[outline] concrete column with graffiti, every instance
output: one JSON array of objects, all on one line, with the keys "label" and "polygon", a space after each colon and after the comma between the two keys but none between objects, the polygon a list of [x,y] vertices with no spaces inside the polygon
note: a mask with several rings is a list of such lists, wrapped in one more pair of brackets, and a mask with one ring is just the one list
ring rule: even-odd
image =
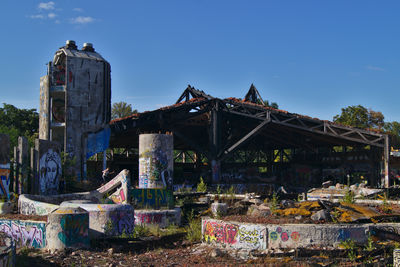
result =
[{"label": "concrete column with graffiti", "polygon": [[171,188],[173,183],[173,136],[168,134],[141,134],[139,137],[139,188]]},{"label": "concrete column with graffiti", "polygon": [[28,141],[26,137],[20,137],[22,136],[18,137],[18,149],[19,153],[18,162],[19,169],[18,190],[18,194],[27,193],[28,193],[28,186],[29,164],[29,156],[28,158],[29,152],[28,154],[29,148]]},{"label": "concrete column with graffiti", "polygon": [[52,250],[70,248],[86,248],[90,246],[89,231],[89,213],[81,208],[61,207],[48,215],[48,223],[46,227],[47,249]]},{"label": "concrete column with graffiti", "polygon": [[53,195],[59,193],[59,184],[62,173],[62,164],[60,154],[60,146],[58,142],[36,139],[35,142],[35,149],[37,150],[38,158],[37,166],[39,180],[38,183],[39,194],[46,195]]},{"label": "concrete column with graffiti", "polygon": [[8,135],[4,134],[0,134],[0,198],[5,198],[3,199],[9,200],[10,196],[9,190],[10,182],[10,160],[9,156],[10,150],[10,143]]}]

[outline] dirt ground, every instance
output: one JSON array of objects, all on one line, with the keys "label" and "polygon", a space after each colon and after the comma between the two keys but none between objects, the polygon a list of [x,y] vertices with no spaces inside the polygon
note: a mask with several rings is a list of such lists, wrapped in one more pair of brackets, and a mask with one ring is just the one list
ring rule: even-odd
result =
[{"label": "dirt ground", "polygon": [[319,249],[280,251],[256,254],[243,251],[230,251],[218,248],[214,248],[201,243],[190,243],[180,235],[174,237],[162,238],[152,238],[137,240],[125,240],[97,241],[94,249],[85,250],[70,250],[52,252],[41,250],[23,248],[18,250],[16,266],[28,267],[39,266],[89,266],[93,267],[100,266],[112,267],[123,266],[291,266],[388,266],[393,261],[390,249],[383,249],[379,246],[366,257],[359,257],[351,261],[346,257],[348,250],[329,250]]}]

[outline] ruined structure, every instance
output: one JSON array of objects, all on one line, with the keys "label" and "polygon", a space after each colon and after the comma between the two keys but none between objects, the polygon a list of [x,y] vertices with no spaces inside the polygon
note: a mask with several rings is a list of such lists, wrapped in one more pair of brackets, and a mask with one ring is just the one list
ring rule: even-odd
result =
[{"label": "ruined structure", "polygon": [[71,158],[75,157],[76,161],[76,167],[74,171],[78,178],[85,177],[86,169],[85,165],[87,148],[87,136],[103,129],[107,125],[110,120],[111,112],[111,87],[110,64],[98,53],[94,49],[91,43],[85,43],[80,51],[74,41],[67,41],[65,46],[56,51],[55,55],[52,61],[48,63],[47,75],[41,77],[40,86],[40,108],[39,131],[39,138],[46,140],[56,141],[62,144],[63,149]]},{"label": "ruined structure", "polygon": [[137,173],[137,163],[138,135],[142,133],[159,133],[172,132],[174,136],[175,163],[174,170],[175,183],[183,182],[190,177],[196,184],[200,176],[207,177],[217,183],[268,183],[296,185],[305,187],[318,186],[325,180],[332,179],[345,184],[349,178],[352,183],[366,181],[373,186],[389,186],[389,136],[385,134],[341,125],[265,106],[257,89],[252,85],[244,99],[230,98],[221,99],[213,97],[189,85],[174,105],[147,112],[137,114],[110,122],[111,134],[110,147],[125,148],[124,156],[114,154],[114,163],[125,168],[130,168],[132,173]]}]

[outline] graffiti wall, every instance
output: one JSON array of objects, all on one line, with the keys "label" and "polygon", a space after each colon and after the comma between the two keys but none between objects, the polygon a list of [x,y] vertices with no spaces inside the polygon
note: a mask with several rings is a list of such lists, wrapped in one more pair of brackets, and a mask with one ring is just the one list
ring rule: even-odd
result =
[{"label": "graffiti wall", "polygon": [[173,183],[173,136],[165,134],[143,134],[139,136],[139,188],[171,188]]},{"label": "graffiti wall", "polygon": [[28,215],[36,215],[43,216],[47,215],[58,208],[59,206],[54,204],[36,201],[30,200],[25,197],[20,197],[19,202],[18,200],[19,211],[21,214]]},{"label": "graffiti wall", "polygon": [[30,247],[39,248],[44,248],[46,245],[46,222],[21,221],[17,220],[0,219],[0,232],[4,232],[13,239],[16,243],[18,247],[26,246]]},{"label": "graffiti wall", "polygon": [[8,135],[4,134],[0,134],[0,198],[4,198],[9,199],[10,174],[10,162],[9,157],[10,147],[10,143]]},{"label": "graffiti wall", "polygon": [[161,189],[132,189],[131,192],[132,197],[132,201],[136,208],[147,208],[158,209],[162,207],[174,207],[174,201],[173,194],[171,190]]},{"label": "graffiti wall", "polygon": [[227,222],[206,218],[202,218],[202,238],[203,242],[210,244],[214,244],[232,247],[234,248],[253,249],[267,249],[267,228],[262,225],[252,224],[248,224],[232,222]]},{"label": "graffiti wall", "polygon": [[36,149],[38,152],[38,168],[39,182],[39,190],[40,194],[45,195],[53,195],[59,193],[59,186],[60,178],[62,174],[62,166],[60,154],[60,148],[58,143],[45,140],[37,140],[36,145]]},{"label": "graffiti wall", "polygon": [[271,248],[285,248],[304,247],[316,245],[337,246],[344,240],[351,239],[358,243],[364,243],[367,239],[366,230],[366,226],[344,225],[305,225],[298,224],[296,225],[268,225],[268,246]]},{"label": "graffiti wall", "polygon": [[117,236],[130,235],[134,234],[135,220],[134,214],[131,213],[133,212],[118,211],[120,212],[115,212],[111,214],[110,215],[110,222],[112,226],[112,228],[111,233],[107,233],[108,235]]},{"label": "graffiti wall", "polygon": [[89,246],[89,240],[88,236],[89,222],[88,213],[84,214],[67,214],[61,218],[60,223],[62,231],[58,232],[58,237],[63,244],[67,247],[85,247]]},{"label": "graffiti wall", "polygon": [[166,213],[162,212],[155,212],[157,211],[151,212],[145,212],[135,211],[135,220],[137,224],[150,224],[165,225],[166,217]]}]

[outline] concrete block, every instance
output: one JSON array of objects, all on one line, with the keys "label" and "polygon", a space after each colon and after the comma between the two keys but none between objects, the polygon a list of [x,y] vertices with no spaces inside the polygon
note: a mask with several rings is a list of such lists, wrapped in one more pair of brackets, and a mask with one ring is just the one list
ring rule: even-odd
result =
[{"label": "concrete block", "polygon": [[217,220],[208,218],[202,218],[202,242],[213,245],[236,249],[262,250],[267,248],[267,227],[264,225],[233,222],[226,222],[221,220]]},{"label": "concrete block", "polygon": [[80,208],[67,208],[61,207],[48,215],[48,223],[46,227],[47,249],[52,250],[61,250],[67,248],[87,248],[90,246],[89,233],[89,216],[88,212]]},{"label": "concrete block", "polygon": [[134,232],[135,219],[133,206],[129,205],[103,204],[83,204],[78,201],[73,202],[68,201],[61,203],[60,207],[69,208],[74,208],[79,207],[88,212],[89,214],[89,234],[90,238],[98,238],[104,236],[111,236],[132,235]]},{"label": "concrete block", "polygon": [[14,267],[16,263],[16,257],[15,259],[16,251],[16,247],[11,237],[7,236],[4,234],[0,233],[0,267]]},{"label": "concrete block", "polygon": [[211,204],[211,210],[213,215],[216,216],[223,216],[227,213],[228,205],[225,203],[217,203],[215,202]]},{"label": "concrete block", "polygon": [[5,201],[7,202],[0,202],[0,214],[8,214],[13,212],[13,210],[14,206],[12,202]]},{"label": "concrete block", "polygon": [[162,189],[153,189],[148,188],[144,189],[132,189],[131,192],[132,200],[132,204],[138,209],[158,209],[166,207],[170,208],[174,207],[174,198],[172,190]]},{"label": "concrete block", "polygon": [[46,245],[46,221],[34,221],[18,220],[0,219],[0,231],[11,237],[16,246],[21,247],[25,246],[29,247],[38,248],[44,248]]},{"label": "concrete block", "polygon": [[135,223],[138,225],[157,225],[161,228],[163,228],[167,227],[172,224],[176,225],[180,225],[181,217],[181,209],[179,208],[174,208],[176,209],[164,210],[135,210]]}]

